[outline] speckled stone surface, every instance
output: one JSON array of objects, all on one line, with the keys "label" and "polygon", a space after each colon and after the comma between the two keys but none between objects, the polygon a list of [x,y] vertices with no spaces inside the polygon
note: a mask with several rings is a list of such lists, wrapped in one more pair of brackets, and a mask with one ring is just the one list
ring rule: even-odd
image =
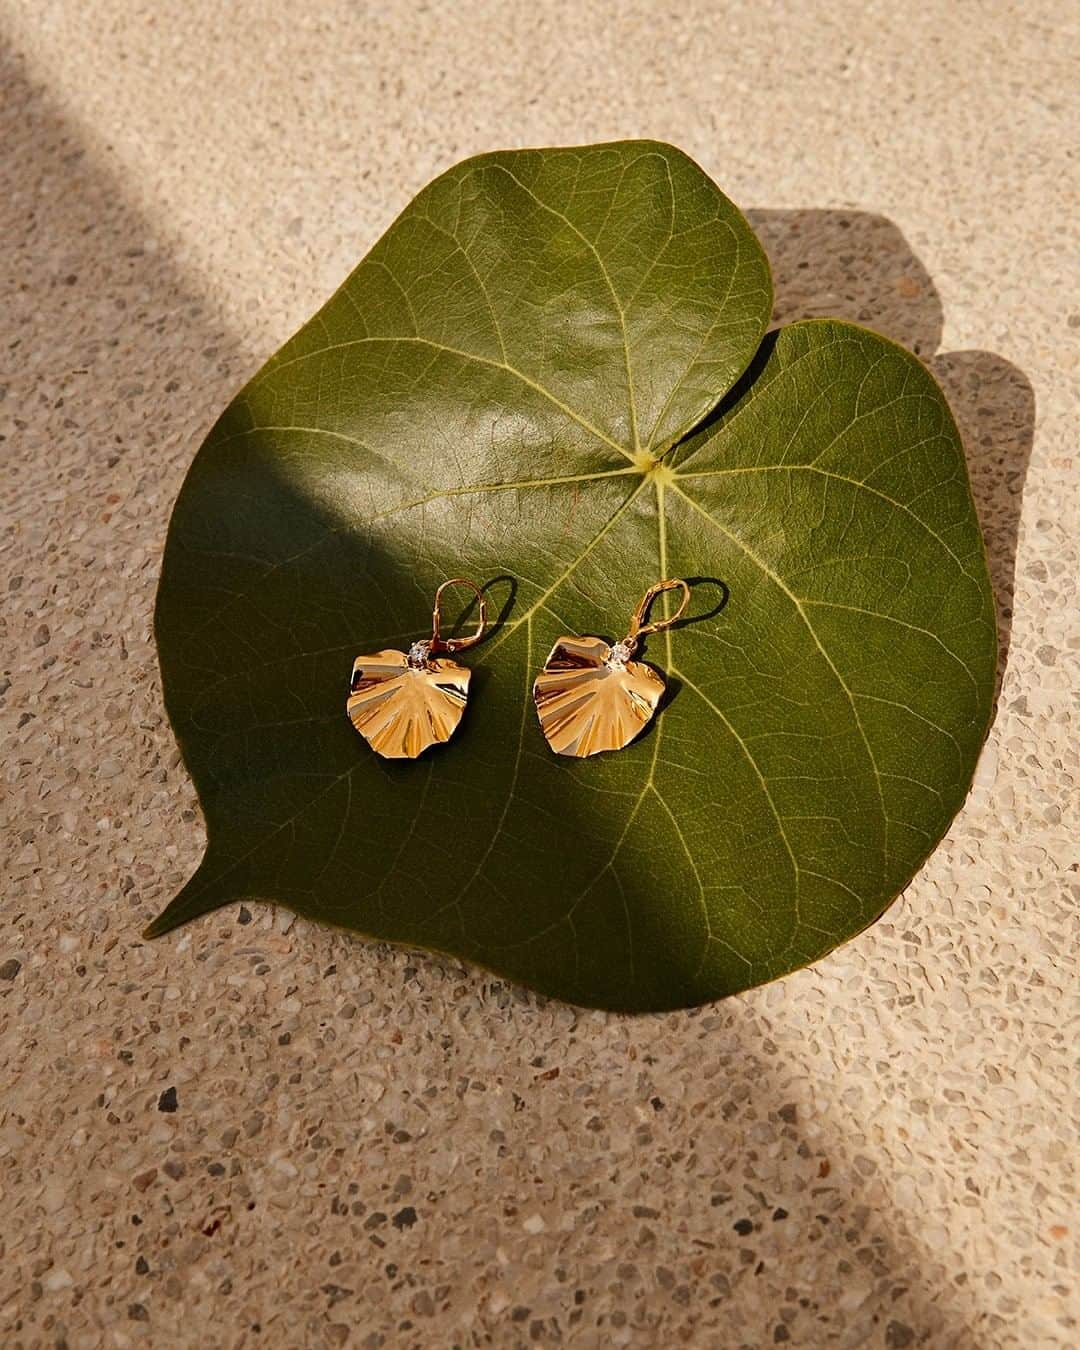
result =
[{"label": "speckled stone surface", "polygon": [[[5,1347],[670,1346],[1075,1347],[1075,992],[1069,978],[1078,879],[1077,576],[1080,571],[1075,372],[1080,319],[1075,222],[1078,41],[1066,7],[1048,3],[618,4],[325,4],[16,0],[0,13],[7,53],[0,68],[0,408],[4,899],[0,919],[0,1341]],[[548,1003],[453,964],[318,930],[251,903],[149,944],[138,933],[197,863],[203,828],[162,709],[149,622],[168,509],[198,442],[234,389],[304,320],[421,185],[460,156],[495,146],[587,141],[634,135],[675,140],[754,216],[777,267],[779,318],[818,313],[855,317],[916,348],[944,382],[964,431],[1000,603],[1004,670],[1000,706],[971,798],[943,845],[884,920],[813,969],[739,999],[686,1014],[625,1019]]]}]

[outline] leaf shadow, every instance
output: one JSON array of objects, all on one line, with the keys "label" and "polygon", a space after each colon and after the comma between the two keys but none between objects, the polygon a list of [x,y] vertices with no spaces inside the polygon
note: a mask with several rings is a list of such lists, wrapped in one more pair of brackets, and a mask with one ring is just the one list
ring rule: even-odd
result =
[{"label": "leaf shadow", "polygon": [[[1002,357],[985,350],[938,352],[944,325],[943,304],[929,272],[898,226],[882,214],[852,210],[808,209],[750,209],[746,214],[769,255],[774,281],[774,327],[807,318],[834,317],[868,326],[911,350],[927,364],[943,388],[962,436],[975,503],[983,529],[998,615],[999,685],[1007,662],[1011,638],[1016,552],[1023,491],[1034,436],[1035,402],[1033,387],[1022,370]],[[740,390],[736,388],[724,402],[727,407]],[[754,377],[756,361],[743,381]]]},{"label": "leaf shadow", "polygon": [[736,382],[684,440],[675,446],[671,455],[672,464],[678,464],[691,448],[696,447],[710,430],[733,410],[753,387],[767,365],[776,343],[778,330],[774,329],[766,333],[749,365]]}]

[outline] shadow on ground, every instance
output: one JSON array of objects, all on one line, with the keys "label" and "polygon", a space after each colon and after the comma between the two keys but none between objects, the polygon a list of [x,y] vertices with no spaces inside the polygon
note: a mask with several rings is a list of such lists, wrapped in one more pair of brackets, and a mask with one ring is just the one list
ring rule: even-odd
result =
[{"label": "shadow on ground", "polygon": [[1033,441],[1035,410],[1033,387],[1021,370],[999,356],[984,350],[939,353],[944,319],[941,300],[929,274],[894,223],[879,215],[855,211],[754,209],[746,213],[769,254],[775,285],[774,323],[778,325],[812,317],[836,317],[871,327],[915,352],[928,365],[944,389],[963,438],[975,502],[983,528],[998,611],[999,683],[1007,660],[1011,634],[1016,548],[1023,489]]}]

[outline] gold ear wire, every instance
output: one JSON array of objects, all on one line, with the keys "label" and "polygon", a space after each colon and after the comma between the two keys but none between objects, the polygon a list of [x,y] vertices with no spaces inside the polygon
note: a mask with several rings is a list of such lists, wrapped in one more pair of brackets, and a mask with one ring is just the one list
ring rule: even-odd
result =
[{"label": "gold ear wire", "polygon": [[[439,585],[434,598],[431,639],[414,641],[406,653],[392,648],[356,657],[346,706],[350,722],[376,753],[386,758],[415,759],[429,747],[448,741],[459,725],[466,705],[471,671],[449,659],[433,659],[440,653],[453,653],[480,642],[487,625],[486,603],[482,590],[467,578],[452,578]],[[471,590],[479,602],[478,628],[471,635],[446,639],[441,638],[441,600],[447,588],[460,584]]]},{"label": "gold ear wire", "polygon": [[[651,586],[642,598],[632,616],[630,628],[626,642],[636,644],[638,638],[670,628],[682,617],[688,607],[691,597],[690,587],[685,580],[677,578],[660,581]],[[669,617],[649,623],[645,622],[652,604],[661,594],[679,588],[683,591],[682,600],[675,614]]]},{"label": "gold ear wire", "polygon": [[[481,589],[471,581],[465,578],[452,578],[442,583],[436,591],[432,618],[432,636],[430,644],[430,653],[435,654],[441,651],[454,652],[461,651],[478,643],[483,637],[487,624],[486,599]],[[478,626],[474,633],[465,637],[443,640],[440,636],[442,595],[447,588],[456,585],[461,585],[470,589],[475,595],[479,604]]]}]

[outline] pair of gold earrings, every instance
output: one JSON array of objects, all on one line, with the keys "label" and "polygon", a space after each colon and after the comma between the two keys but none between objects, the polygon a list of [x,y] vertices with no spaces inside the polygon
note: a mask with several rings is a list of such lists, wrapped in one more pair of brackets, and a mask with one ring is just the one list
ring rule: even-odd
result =
[{"label": "pair of gold earrings", "polygon": [[[643,730],[655,713],[664,689],[664,679],[650,666],[632,659],[642,638],[671,627],[684,615],[690,600],[690,587],[683,579],[667,579],[650,586],[633,613],[626,637],[612,645],[597,636],[563,636],[556,642],[532,689],[542,732],[555,753],[579,758],[625,747]],[[407,653],[391,649],[355,658],[346,711],[353,725],[379,755],[388,758],[415,758],[430,746],[448,741],[460,722],[467,699],[471,670],[442,655],[453,655],[481,641],[486,628],[486,602],[482,590],[464,577],[444,581],[435,593],[431,638],[414,642]],[[444,639],[441,635],[441,600],[446,589],[458,585],[472,589],[479,603],[477,631],[464,637]],[[648,623],[648,613],[659,594],[681,588],[682,601],[673,616]]]}]

